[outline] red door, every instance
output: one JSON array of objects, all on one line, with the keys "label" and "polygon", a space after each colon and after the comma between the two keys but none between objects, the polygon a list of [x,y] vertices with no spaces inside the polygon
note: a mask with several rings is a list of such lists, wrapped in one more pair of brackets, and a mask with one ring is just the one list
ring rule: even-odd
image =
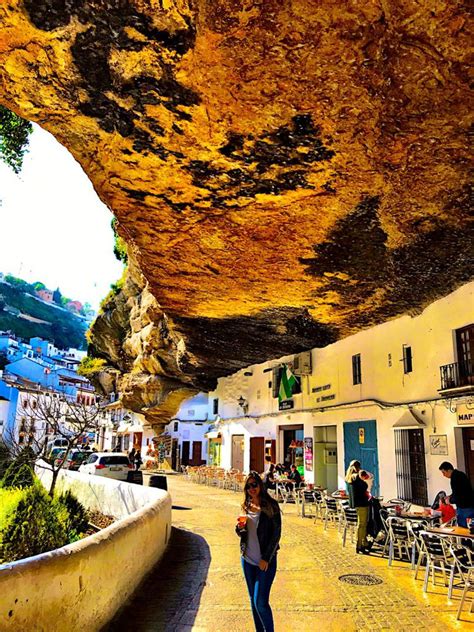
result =
[{"label": "red door", "polygon": [[264,461],[265,441],[264,437],[250,437],[250,470],[259,473],[263,473],[264,469]]},{"label": "red door", "polygon": [[202,442],[200,441],[193,441],[192,454],[192,465],[197,466],[201,465],[202,446]]}]

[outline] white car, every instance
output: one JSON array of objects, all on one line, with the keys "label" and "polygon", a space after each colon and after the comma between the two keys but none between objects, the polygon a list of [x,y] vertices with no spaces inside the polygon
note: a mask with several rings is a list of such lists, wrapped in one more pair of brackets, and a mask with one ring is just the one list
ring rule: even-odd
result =
[{"label": "white car", "polygon": [[92,453],[89,457],[86,462],[79,467],[79,472],[92,475],[104,476],[119,480],[127,481],[128,472],[132,470],[133,466],[130,462],[127,454],[105,452],[107,453]]}]

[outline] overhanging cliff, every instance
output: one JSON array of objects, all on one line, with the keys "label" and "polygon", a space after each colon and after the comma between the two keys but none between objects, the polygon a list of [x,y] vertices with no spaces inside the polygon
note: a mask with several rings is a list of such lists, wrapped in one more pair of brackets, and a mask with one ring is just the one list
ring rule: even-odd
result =
[{"label": "overhanging cliff", "polygon": [[[129,384],[136,406],[148,398],[150,411],[182,388],[208,387],[216,376],[269,357],[323,344],[398,314],[419,309],[471,277],[468,214],[470,206],[468,137],[471,106],[468,90],[469,21],[466,3],[423,0],[351,2],[291,0],[10,0],[0,6],[0,102],[52,132],[80,162],[104,202],[112,209],[134,260],[131,284],[154,299],[152,327],[129,319],[131,294],[118,299],[123,337],[113,356],[113,303],[96,325],[94,336],[104,338],[102,352],[128,381],[140,373],[143,385]],[[169,333],[160,339],[170,353],[156,356],[156,328]],[[149,354],[138,353],[137,330],[143,343],[151,330]]]}]

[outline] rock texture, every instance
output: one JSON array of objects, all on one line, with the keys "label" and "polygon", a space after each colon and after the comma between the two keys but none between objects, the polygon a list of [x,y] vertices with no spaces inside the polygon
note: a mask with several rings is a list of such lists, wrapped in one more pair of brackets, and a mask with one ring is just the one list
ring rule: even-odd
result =
[{"label": "rock texture", "polygon": [[[150,324],[137,329],[135,308],[114,323],[127,332],[119,346],[104,332],[115,317],[107,312],[94,333],[108,341],[103,350],[119,371],[150,377],[145,391],[172,391],[177,383],[205,387],[217,376],[246,364],[328,342],[401,313],[421,308],[471,277],[468,214],[470,204],[468,135],[472,105],[468,89],[468,56],[472,39],[467,4],[461,1],[323,0],[10,0],[0,5],[0,102],[49,130],[73,153],[119,221],[119,228],[146,280],[145,316]],[[146,360],[137,350],[137,342],[166,323],[176,352],[164,358],[156,354],[151,336]],[[140,357],[139,372],[133,364]]]}]

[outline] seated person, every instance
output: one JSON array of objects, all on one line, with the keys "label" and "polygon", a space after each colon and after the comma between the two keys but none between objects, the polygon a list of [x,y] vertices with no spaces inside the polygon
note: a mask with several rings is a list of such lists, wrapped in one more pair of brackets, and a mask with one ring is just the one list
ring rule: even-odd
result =
[{"label": "seated person", "polygon": [[282,464],[278,463],[275,467],[275,472],[280,476],[284,474],[284,468]]},{"label": "seated person", "polygon": [[274,477],[275,471],[275,466],[272,462],[269,469],[264,476],[263,480],[263,484],[268,491],[269,489],[274,490],[276,489],[276,481]]},{"label": "seated person", "polygon": [[456,516],[456,511],[454,507],[449,503],[446,495],[440,496],[439,500],[439,504],[437,510],[441,512],[442,515],[441,520],[442,524],[446,523]]},{"label": "seated person", "polygon": [[302,479],[300,474],[296,467],[297,466],[293,464],[292,466],[291,464],[291,470],[289,475],[288,476],[289,481],[292,483],[288,483],[288,489],[294,489],[298,488],[301,484],[302,483]]}]

